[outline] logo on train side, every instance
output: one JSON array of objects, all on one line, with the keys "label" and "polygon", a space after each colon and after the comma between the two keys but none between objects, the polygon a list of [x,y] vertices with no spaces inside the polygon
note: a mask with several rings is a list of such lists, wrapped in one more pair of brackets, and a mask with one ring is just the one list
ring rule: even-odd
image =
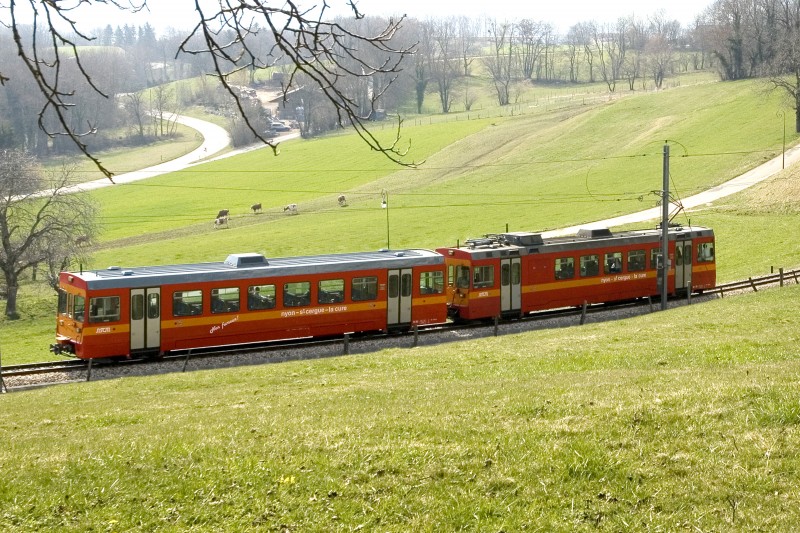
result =
[{"label": "logo on train side", "polygon": [[281,311],[281,318],[300,316],[307,316],[333,313],[348,312],[348,306],[344,305],[339,306],[316,307],[293,310]]},{"label": "logo on train side", "polygon": [[212,326],[209,332],[210,334],[214,334],[214,333],[223,329],[229,325],[234,323],[238,321],[239,319],[239,315],[236,315],[236,316],[229,320],[221,323],[220,325],[216,325]]}]

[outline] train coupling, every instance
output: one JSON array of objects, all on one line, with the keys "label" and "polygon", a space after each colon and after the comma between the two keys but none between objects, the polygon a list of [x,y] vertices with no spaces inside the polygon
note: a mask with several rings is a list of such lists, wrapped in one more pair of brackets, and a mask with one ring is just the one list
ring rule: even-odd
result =
[{"label": "train coupling", "polygon": [[71,344],[51,344],[49,348],[50,352],[56,355],[60,355],[65,353],[68,354],[73,354],[74,352],[73,348]]}]

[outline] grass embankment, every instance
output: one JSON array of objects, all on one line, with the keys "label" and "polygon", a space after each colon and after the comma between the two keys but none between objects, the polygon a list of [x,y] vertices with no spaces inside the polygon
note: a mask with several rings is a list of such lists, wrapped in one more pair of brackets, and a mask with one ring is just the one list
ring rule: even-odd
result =
[{"label": "grass embankment", "polygon": [[0,461],[5,467],[0,480],[0,527],[9,531],[253,531],[446,531],[597,530],[792,531],[800,520],[797,443],[800,424],[797,302],[800,287],[729,298],[618,322],[349,357],[65,386],[4,396],[0,417]]}]

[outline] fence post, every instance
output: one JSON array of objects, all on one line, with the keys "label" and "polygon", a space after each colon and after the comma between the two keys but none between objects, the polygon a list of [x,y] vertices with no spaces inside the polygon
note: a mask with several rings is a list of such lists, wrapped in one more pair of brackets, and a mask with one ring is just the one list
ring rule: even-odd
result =
[{"label": "fence post", "polygon": [[649,312],[652,313],[653,311],[653,307],[652,300],[651,296],[647,296],[647,300],[649,308]]},{"label": "fence post", "polygon": [[418,325],[415,324],[412,329],[413,329],[413,347],[417,347],[418,345]]},{"label": "fence post", "polygon": [[499,326],[499,315],[494,317],[494,335],[495,337],[498,336]]},{"label": "fence post", "polygon": [[184,360],[183,369],[182,367],[182,372],[185,372],[187,368],[188,362],[191,355],[191,349],[189,349]]},{"label": "fence post", "polygon": [[782,266],[780,269],[779,267],[780,283],[780,287],[783,287],[784,285],[784,270]]},{"label": "fence post", "polygon": [[691,283],[690,283],[687,288],[687,305],[691,305],[692,287]]},{"label": "fence post", "polygon": [[8,389],[6,385],[2,376],[2,350],[0,350],[0,393],[4,393],[8,392]]},{"label": "fence post", "polygon": [[87,382],[91,381],[92,372],[93,360],[91,357],[88,361],[87,376],[86,380]]},{"label": "fence post", "polygon": [[584,300],[582,306],[582,310],[580,322],[580,326],[585,324],[587,308],[587,302],[588,301]]},{"label": "fence post", "polygon": [[754,292],[758,292],[758,290],[754,282],[752,277],[749,277],[749,281],[751,286],[754,291]]},{"label": "fence post", "polygon": [[349,333],[345,333],[344,335],[343,352],[344,355],[349,355],[350,353],[350,345],[349,347],[350,342],[350,338]]}]

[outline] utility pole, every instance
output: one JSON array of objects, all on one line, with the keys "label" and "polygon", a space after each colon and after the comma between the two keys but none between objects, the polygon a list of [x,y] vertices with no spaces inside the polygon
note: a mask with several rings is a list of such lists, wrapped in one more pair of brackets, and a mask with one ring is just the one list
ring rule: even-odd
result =
[{"label": "utility pole", "polygon": [[669,222],[669,145],[665,143],[663,149],[663,174],[662,197],[661,246],[661,310],[667,310],[668,278],[669,267],[668,252]]}]

